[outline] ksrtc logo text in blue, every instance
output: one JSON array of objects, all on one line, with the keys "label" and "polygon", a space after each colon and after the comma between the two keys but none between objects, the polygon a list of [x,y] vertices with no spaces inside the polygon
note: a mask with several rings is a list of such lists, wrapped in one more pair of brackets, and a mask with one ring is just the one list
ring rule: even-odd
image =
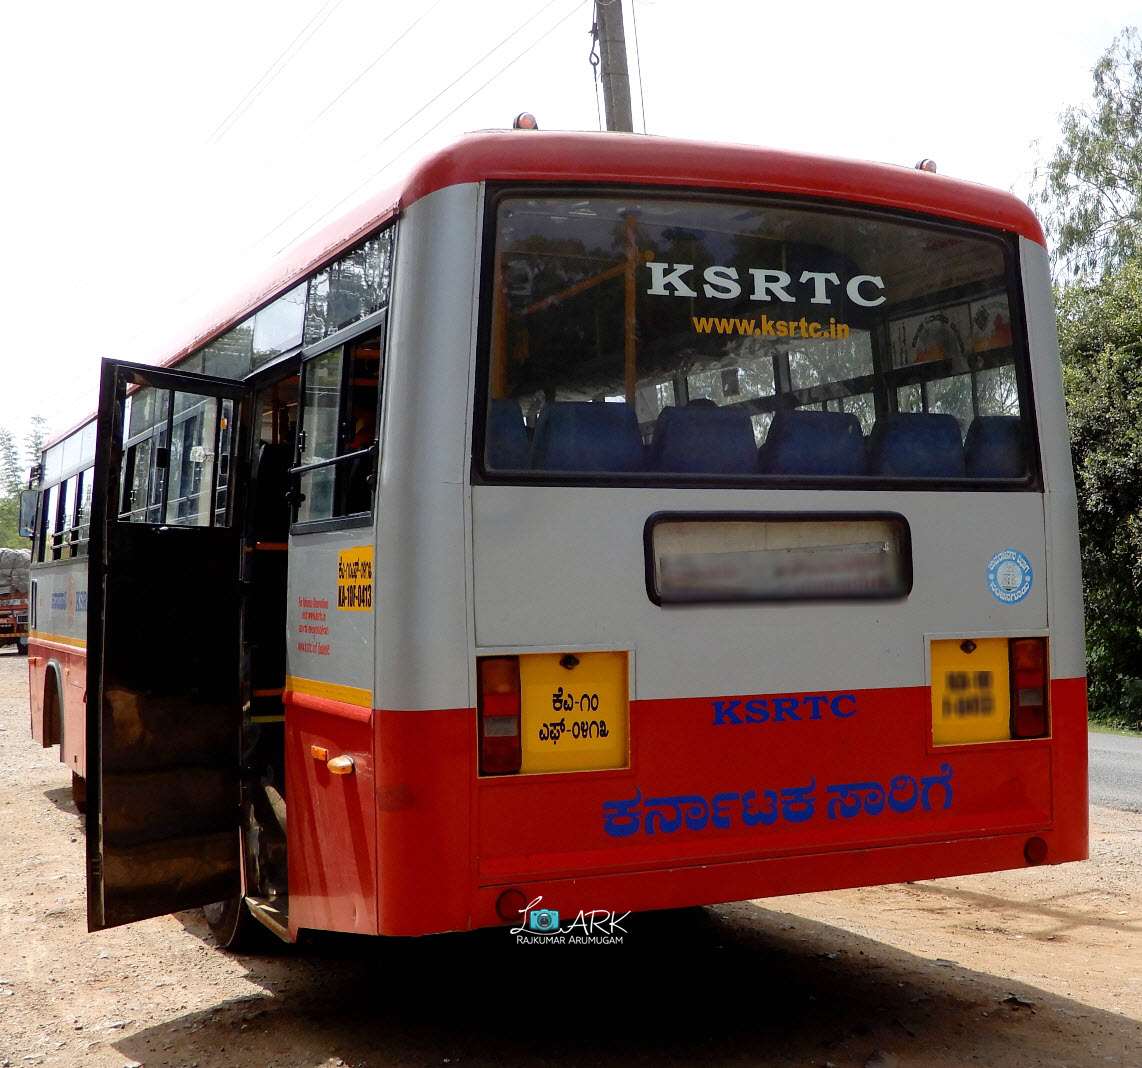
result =
[{"label": "ksrtc logo text in blue", "polygon": [[859,711],[855,693],[830,694],[815,694],[725,699],[712,701],[714,725],[762,724],[772,722],[820,720],[828,715],[842,719],[852,718]]}]

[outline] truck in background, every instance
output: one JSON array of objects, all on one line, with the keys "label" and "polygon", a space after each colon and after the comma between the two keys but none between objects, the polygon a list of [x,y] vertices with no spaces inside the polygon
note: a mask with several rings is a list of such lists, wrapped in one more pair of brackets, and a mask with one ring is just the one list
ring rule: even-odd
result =
[{"label": "truck in background", "polygon": [[14,643],[20,656],[28,653],[29,584],[31,553],[27,550],[0,548],[0,649]]}]

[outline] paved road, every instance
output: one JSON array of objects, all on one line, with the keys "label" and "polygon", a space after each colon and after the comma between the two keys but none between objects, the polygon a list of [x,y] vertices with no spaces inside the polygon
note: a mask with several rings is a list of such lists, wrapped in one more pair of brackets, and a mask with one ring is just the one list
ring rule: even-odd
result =
[{"label": "paved road", "polygon": [[1127,811],[1142,812],[1142,738],[1091,731],[1089,735],[1089,761],[1090,799],[1092,803]]}]

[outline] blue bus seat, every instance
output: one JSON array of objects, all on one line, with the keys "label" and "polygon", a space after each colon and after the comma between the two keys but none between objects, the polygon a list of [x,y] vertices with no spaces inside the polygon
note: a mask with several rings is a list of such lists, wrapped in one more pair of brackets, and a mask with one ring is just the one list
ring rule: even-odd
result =
[{"label": "blue bus seat", "polygon": [[864,475],[867,471],[867,456],[860,422],[856,415],[851,413],[798,409],[783,409],[776,412],[760,451],[759,462],[762,473],[790,475]]},{"label": "blue bus seat", "polygon": [[922,413],[892,413],[877,421],[869,438],[870,471],[874,475],[914,477],[943,477],[962,478],[965,474],[964,455],[958,420],[950,414]]},{"label": "blue bus seat", "polygon": [[641,470],[643,466],[643,445],[635,412],[631,405],[619,402],[607,403],[564,401],[547,404],[541,411],[531,451],[532,467],[539,470],[620,472]]},{"label": "blue bus seat", "polygon": [[502,470],[528,469],[530,465],[530,447],[520,406],[516,400],[509,398],[491,400],[487,430],[486,456],[488,466],[493,469]]},{"label": "blue bus seat", "polygon": [[983,478],[1020,478],[1026,475],[1029,468],[1024,430],[1019,416],[979,416],[971,424],[965,438],[964,450],[966,474],[970,477]]},{"label": "blue bus seat", "polygon": [[651,446],[649,466],[653,471],[688,473],[749,474],[755,473],[757,453],[751,418],[746,409],[695,404],[683,407],[665,407],[657,418]]}]

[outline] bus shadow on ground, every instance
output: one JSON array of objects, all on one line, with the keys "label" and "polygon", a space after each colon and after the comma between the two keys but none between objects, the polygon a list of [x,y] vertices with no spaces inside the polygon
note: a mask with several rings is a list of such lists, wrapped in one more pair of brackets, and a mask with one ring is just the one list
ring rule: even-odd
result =
[{"label": "bus shadow on ground", "polygon": [[76,818],[82,827],[83,817],[79,812],[75,804],[71,787],[65,786],[44,790],[42,795],[58,809]]},{"label": "bus shadow on ground", "polygon": [[[125,1058],[147,1065],[313,1066],[341,1063],[359,1068],[398,1063],[470,1065],[528,1063],[614,1064],[755,1063],[770,1065],[928,1065],[1129,1064],[1142,1042],[1142,1023],[1001,977],[917,956],[828,925],[744,904],[631,916],[623,946],[519,946],[506,929],[412,940],[322,936],[280,955],[243,958],[249,977],[266,994],[223,1003],[123,1037],[114,1046]],[[185,914],[182,922],[197,936],[210,939],[201,915]]]},{"label": "bus shadow on ground", "polygon": [[[1027,937],[1039,940],[1056,940],[1081,927],[1096,927],[1122,934],[1134,934],[1142,932],[1142,917],[1124,912],[1113,916],[1088,908],[1083,909],[1076,907],[1076,899],[1092,895],[1130,900],[1124,895],[1117,895],[1111,890],[1093,889],[1072,892],[1035,899],[1015,901],[995,895],[957,887],[937,886],[921,883],[914,883],[909,887],[913,893],[941,898],[946,903],[935,907],[919,908],[920,912],[941,912],[966,906],[988,910],[1003,909],[1031,920],[1042,920],[1045,926],[1039,930],[1027,933]],[[950,898],[956,904],[947,904]]]}]

